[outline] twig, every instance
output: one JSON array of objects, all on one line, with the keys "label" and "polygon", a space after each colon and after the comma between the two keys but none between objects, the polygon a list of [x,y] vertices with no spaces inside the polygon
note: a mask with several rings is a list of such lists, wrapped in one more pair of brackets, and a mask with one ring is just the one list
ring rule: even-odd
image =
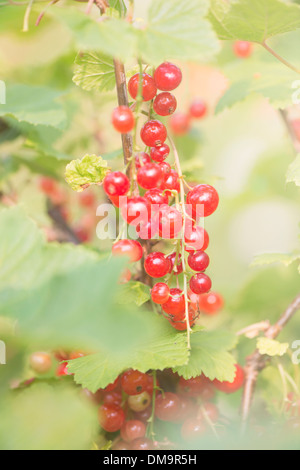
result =
[{"label": "twig", "polygon": [[300,74],[300,70],[298,69],[277,53],[264,41],[261,44],[264,48],[278,60],[292,70],[298,74]]},{"label": "twig", "polygon": [[59,207],[54,205],[48,200],[47,205],[47,211],[49,216],[53,221],[55,226],[65,234],[67,239],[72,243],[78,246],[81,242],[72,229],[67,223],[63,217]]},{"label": "twig", "polygon": [[[266,368],[267,358],[261,355],[257,349],[252,355],[247,358],[247,363],[245,369],[246,376],[242,402],[242,416],[244,429],[246,428],[246,424],[248,420],[253,396],[259,372]],[[265,333],[265,337],[272,339],[275,339],[300,308],[300,293],[286,310],[277,322],[273,325],[271,325]]]}]

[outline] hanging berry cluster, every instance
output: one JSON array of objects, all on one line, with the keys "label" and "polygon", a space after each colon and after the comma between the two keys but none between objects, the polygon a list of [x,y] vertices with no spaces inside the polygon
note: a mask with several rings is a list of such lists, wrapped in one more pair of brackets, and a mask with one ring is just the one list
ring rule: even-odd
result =
[{"label": "hanging berry cluster", "polygon": [[[142,240],[148,240],[159,237],[164,240],[170,240],[175,247],[171,253],[167,255],[159,251],[144,253],[141,242],[133,240],[120,239],[113,245],[113,255],[127,255],[132,263],[144,259],[144,270],[151,279],[165,279],[153,286],[151,296],[154,303],[161,306],[163,313],[172,326],[178,330],[188,330],[188,335],[199,313],[199,296],[209,293],[212,285],[211,279],[205,272],[209,266],[210,260],[206,250],[209,244],[209,236],[205,229],[198,224],[200,220],[214,213],[219,203],[218,192],[211,186],[204,183],[191,188],[185,180],[181,170],[179,157],[172,139],[168,135],[167,128],[158,118],[172,115],[177,107],[177,99],[171,92],[179,86],[182,80],[182,71],[175,65],[166,61],[155,69],[153,76],[144,72],[143,68],[129,80],[128,91],[134,102],[132,106],[120,106],[112,113],[112,124],[119,133],[134,132],[134,148],[136,152],[128,163],[134,170],[133,182],[126,174],[119,171],[112,172],[105,177],[103,185],[105,192],[115,206],[120,207],[122,216],[126,223],[135,227],[137,236]],[[136,143],[137,121],[142,113],[149,117],[140,130],[140,138],[146,148],[141,152]],[[206,112],[206,107],[203,101],[192,102],[190,114],[196,118],[202,117]],[[170,145],[173,151],[174,163],[165,161],[171,154]],[[147,111],[141,111],[140,104],[149,103]],[[177,277],[183,273],[183,286],[181,287]],[[172,282],[177,276],[176,287],[172,287]],[[127,270],[125,281],[131,278]],[[170,146],[166,144],[168,138]]]}]

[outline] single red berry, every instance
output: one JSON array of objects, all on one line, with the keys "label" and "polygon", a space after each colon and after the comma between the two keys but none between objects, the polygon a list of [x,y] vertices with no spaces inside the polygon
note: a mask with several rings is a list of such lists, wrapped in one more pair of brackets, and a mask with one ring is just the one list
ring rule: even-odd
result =
[{"label": "single red berry", "polygon": [[163,308],[164,312],[177,318],[178,317],[184,313],[185,313],[185,297],[182,290],[178,288],[173,288],[171,289],[170,290],[170,296],[167,302],[162,305],[162,310]]},{"label": "single red berry", "polygon": [[[145,410],[139,412],[135,412],[135,418],[144,422],[145,422],[146,424],[151,416],[152,412],[152,408],[153,407],[149,406],[148,407],[144,409]],[[152,392],[151,395],[152,397]],[[132,398],[131,396],[130,398]],[[149,395],[150,397],[150,394]]]},{"label": "single red berry", "polygon": [[160,121],[156,120],[151,120],[146,122],[144,126],[142,127],[141,132],[141,138],[145,145],[149,147],[158,147],[162,145],[165,141],[167,137],[167,131],[165,126]]},{"label": "single red berry", "polygon": [[104,393],[103,398],[103,404],[110,405],[114,405],[121,406],[122,402],[122,392],[119,390],[112,390],[114,391],[109,391]]},{"label": "single red berry", "polygon": [[[185,379],[181,376],[178,385],[178,393],[188,397],[200,397],[202,393],[205,388],[209,387],[213,390],[213,386],[211,381],[205,376],[201,375],[194,378],[189,379]],[[212,391],[212,396],[214,395],[214,391]]]},{"label": "single red berry", "polygon": [[131,225],[137,226],[142,223],[146,223],[149,220],[150,208],[151,207],[149,201],[143,197],[137,196],[135,197],[127,198],[127,200],[123,205],[122,203],[121,212],[123,217],[126,222]]},{"label": "single red berry", "polygon": [[206,115],[207,111],[207,106],[205,102],[203,100],[199,99],[195,99],[192,103],[190,107],[190,115],[192,118],[199,119],[203,118]]},{"label": "single red berry", "polygon": [[143,166],[148,163],[151,163],[151,159],[149,155],[150,154],[148,154],[144,152],[139,152],[141,153],[136,154],[135,158],[135,162],[136,168],[137,170],[141,168]]},{"label": "single red berry", "polygon": [[180,112],[179,114],[179,112],[171,116],[170,122],[170,126],[173,133],[174,134],[180,136],[186,135],[189,131],[191,126],[190,117],[188,114]]},{"label": "single red berry", "polygon": [[137,420],[129,420],[124,423],[121,429],[121,435],[122,439],[126,442],[131,442],[137,439],[144,437],[146,433],[146,428],[145,424],[141,421]]},{"label": "single red berry", "polygon": [[47,195],[51,195],[56,192],[56,191],[58,188],[57,182],[53,178],[47,177],[41,177],[39,180],[39,186],[42,192],[46,194]]},{"label": "single red berry", "polygon": [[171,91],[177,88],[180,84],[182,80],[182,73],[180,69],[175,65],[169,62],[164,62],[155,70],[154,77],[155,83],[158,89],[164,91]]},{"label": "single red berry", "polygon": [[[174,328],[179,331],[186,331],[187,327],[187,326],[185,311],[175,316],[172,316],[169,320],[170,323],[173,327]],[[195,314],[193,309],[189,306],[188,315],[190,327],[194,326]]]},{"label": "single red berry", "polygon": [[[142,87],[142,96],[144,101],[148,101],[152,100],[155,96],[157,92],[157,88],[154,81],[153,77],[145,73],[144,73],[142,77],[143,82]],[[131,77],[128,84],[128,90],[132,98],[135,99],[137,98],[139,92],[140,82],[140,74],[138,73]]]},{"label": "single red berry", "polygon": [[219,202],[219,197],[216,189],[209,185],[203,184],[196,186],[188,192],[186,200],[188,207],[190,206],[191,212],[193,219],[197,219],[199,217],[205,217],[209,216],[214,213],[218,206]]},{"label": "single red berry", "polygon": [[132,442],[131,445],[131,450],[136,450],[140,451],[145,450],[153,450],[153,443],[150,439],[146,438],[140,438],[142,439],[137,439]]},{"label": "single red berry", "polygon": [[170,294],[170,290],[168,285],[164,283],[156,283],[152,289],[151,294],[151,295],[153,302],[157,304],[163,304],[167,302],[169,298]]},{"label": "single red berry", "polygon": [[143,373],[136,370],[128,370],[122,375],[121,380],[121,385],[124,392],[129,395],[136,395],[141,393],[145,391],[148,385],[148,379],[147,375]]},{"label": "single red berry", "polygon": [[105,192],[109,197],[113,196],[123,196],[127,194],[129,190],[130,186],[130,182],[128,178],[124,173],[117,171],[116,172],[112,172],[105,176],[103,183],[103,187]]},{"label": "single red berry", "polygon": [[143,255],[143,250],[141,245],[138,241],[134,240],[125,239],[121,240],[120,240],[113,245],[112,250],[112,254],[115,256],[125,256],[129,257],[131,262],[137,262],[142,259]]},{"label": "single red berry", "polygon": [[181,231],[183,223],[183,219],[182,215],[176,208],[165,205],[160,207],[158,212],[159,230],[159,234],[161,238],[168,239],[172,239],[176,238]]},{"label": "single red berry", "polygon": [[170,164],[164,161],[165,162],[160,163],[159,166],[160,166],[162,171],[163,171],[164,175],[166,175],[171,172],[171,168]]},{"label": "single red berry", "polygon": [[125,106],[120,106],[116,108],[115,108],[112,115],[112,123],[115,129],[119,132],[125,134],[130,132],[133,130],[135,123],[135,119],[133,113],[129,107]]},{"label": "single red berry", "polygon": [[212,284],[211,280],[206,274],[202,273],[196,273],[190,280],[190,289],[196,294],[201,294],[209,292],[211,288]]},{"label": "single red berry", "polygon": [[164,394],[160,394],[156,399],[155,406],[155,416],[163,421],[172,421],[176,420],[176,417],[180,410],[180,398],[175,394],[171,392],[165,392]]},{"label": "single red berry", "polygon": [[177,265],[175,266],[176,257],[176,253],[175,252],[166,257],[170,260],[171,266],[171,268],[169,272],[170,273],[174,272],[175,275],[178,275],[182,273],[183,272],[183,268],[181,260],[181,255],[180,253],[177,257]]},{"label": "single red berry", "polygon": [[155,205],[159,206],[156,208],[158,209],[160,205],[164,204],[168,204],[169,199],[167,195],[162,193],[164,192],[161,189],[157,188],[152,188],[145,193],[144,197],[149,201],[151,205]]},{"label": "single red berry", "polygon": [[104,404],[99,408],[98,415],[99,422],[101,427],[107,432],[115,432],[120,430],[125,420],[125,414],[123,410],[120,406],[116,405],[108,404]]},{"label": "single red berry", "polygon": [[253,44],[247,41],[236,41],[233,45],[233,49],[236,56],[240,58],[247,58],[251,56],[253,51]]},{"label": "single red berry", "polygon": [[225,393],[230,394],[235,392],[242,388],[244,384],[245,378],[245,373],[243,368],[238,364],[236,364],[235,369],[236,367],[235,377],[232,383],[227,381],[223,382],[216,380],[213,381],[214,386],[219,390]]},{"label": "single red berry", "polygon": [[181,434],[183,439],[188,442],[192,442],[199,439],[200,438],[205,434],[206,430],[206,426],[203,420],[204,419],[192,418],[188,418],[183,424],[181,430]]},{"label": "single red berry", "polygon": [[217,313],[222,309],[224,305],[224,301],[221,295],[215,292],[212,292],[198,296],[198,303],[200,311],[206,314],[207,315],[213,315]]},{"label": "single red berry", "polygon": [[142,188],[146,189],[150,189],[158,187],[162,184],[163,174],[161,169],[158,164],[152,163],[147,163],[138,170],[137,175],[137,179],[138,183]]},{"label": "single red berry", "polygon": [[161,188],[165,191],[168,196],[172,196],[172,195],[171,191],[175,191],[180,192],[180,186],[179,177],[178,173],[174,170],[171,169],[170,172],[165,175],[163,181],[161,185]]},{"label": "single red berry", "polygon": [[188,264],[191,269],[198,272],[202,272],[206,270],[209,265],[210,261],[209,256],[203,251],[196,251],[194,252],[189,254],[188,260]]},{"label": "single red berry", "polygon": [[159,147],[153,147],[151,150],[150,155],[153,161],[154,160],[156,162],[161,163],[168,157],[170,152],[170,147],[166,144],[164,144]]},{"label": "single red berry", "polygon": [[204,251],[208,248],[209,242],[209,236],[206,230],[199,226],[192,226],[188,223],[186,227],[185,234],[185,250],[188,252],[192,252],[201,250]]},{"label": "single red berry", "polygon": [[168,116],[174,113],[177,107],[177,101],[174,95],[168,92],[164,92],[157,95],[154,101],[153,106],[155,113],[161,116]]},{"label": "single red berry", "polygon": [[153,252],[146,257],[144,265],[146,273],[151,277],[155,278],[159,278],[163,277],[167,274],[168,274],[170,267],[170,261],[166,258],[164,254],[160,252]]}]

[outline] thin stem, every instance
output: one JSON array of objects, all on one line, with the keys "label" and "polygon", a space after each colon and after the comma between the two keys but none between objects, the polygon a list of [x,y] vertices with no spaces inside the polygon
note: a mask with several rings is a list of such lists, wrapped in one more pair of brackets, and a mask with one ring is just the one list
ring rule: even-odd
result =
[{"label": "thin stem", "polygon": [[29,30],[29,21],[30,15],[34,1],[35,0],[29,0],[29,2],[25,12],[23,26],[23,32],[28,32]]},{"label": "thin stem", "polygon": [[181,241],[182,245],[181,250],[183,274],[184,285],[185,307],[185,319],[187,327],[187,346],[190,351],[191,345],[190,339],[191,333],[191,328],[189,318],[188,292],[188,285],[186,272],[185,251],[185,234],[186,220],[187,216],[185,208],[185,193],[183,180],[183,176],[181,168],[179,156],[174,142],[172,138],[168,137],[170,143],[174,154],[177,171],[179,176],[180,186],[180,203],[182,211],[183,217],[182,237]]},{"label": "thin stem", "polygon": [[156,370],[154,370],[152,371],[153,383],[152,403],[152,406],[151,415],[148,421],[149,425],[148,430],[148,434],[151,438],[153,441],[155,437],[154,426],[155,409],[156,395],[157,385],[156,387],[157,382],[156,378],[157,374]]},{"label": "thin stem", "polygon": [[300,74],[300,70],[298,69],[277,53],[264,41],[264,42],[260,44],[271,54],[278,60],[292,70],[298,74]]}]

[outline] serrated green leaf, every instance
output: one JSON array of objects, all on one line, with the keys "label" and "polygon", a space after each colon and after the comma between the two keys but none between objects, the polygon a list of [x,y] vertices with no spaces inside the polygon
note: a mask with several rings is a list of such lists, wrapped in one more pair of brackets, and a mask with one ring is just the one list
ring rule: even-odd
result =
[{"label": "serrated green leaf", "polygon": [[95,52],[88,52],[84,53],[79,53],[75,62],[76,65],[73,80],[75,84],[88,91],[94,90],[97,91],[109,91],[114,89],[115,85],[115,76],[113,60],[109,57]]},{"label": "serrated green leaf", "polygon": [[278,263],[285,264],[283,265],[287,266],[291,265],[295,261],[300,259],[300,253],[285,254],[279,253],[268,253],[260,255],[259,255],[254,258],[254,261],[250,264],[253,266],[270,265],[268,264]]},{"label": "serrated green leaf", "polygon": [[300,153],[296,158],[290,165],[288,168],[288,170],[286,176],[286,181],[289,182],[293,182],[298,186],[300,186]]},{"label": "serrated green leaf", "polygon": [[6,105],[0,105],[0,116],[5,116],[12,117],[18,121],[24,123],[28,123],[35,126],[40,125],[53,127],[59,129],[63,129],[66,127],[67,117],[63,107],[58,101],[58,99],[63,93],[46,87],[22,85],[8,85],[7,88]]},{"label": "serrated green leaf", "polygon": [[259,351],[261,355],[267,355],[272,357],[277,356],[281,356],[285,355],[289,347],[289,343],[281,343],[275,340],[269,338],[263,337],[257,339],[257,348]]},{"label": "serrated green leaf", "polygon": [[224,2],[224,0],[211,0],[211,8],[209,13],[209,17],[220,39],[225,40],[230,40],[235,39],[262,43],[269,38],[281,34],[296,30],[300,27],[300,7],[294,4],[283,2],[279,0],[236,0],[228,2]]},{"label": "serrated green leaf", "polygon": [[65,175],[65,179],[72,189],[78,192],[82,192],[84,189],[93,184],[100,184],[110,169],[108,166],[106,161],[102,159],[102,157],[94,155],[85,155],[82,159],[74,160],[67,165]]},{"label": "serrated green leaf", "polygon": [[130,281],[122,286],[118,298],[118,302],[121,304],[134,303],[138,306],[142,305],[150,299],[150,287],[138,281]]},{"label": "serrated green leaf", "polygon": [[1,413],[0,440],[0,449],[9,450],[88,450],[92,442],[92,431],[97,429],[95,410],[86,402],[81,399],[77,391],[61,386],[52,387],[46,384],[36,384],[12,396],[6,397],[1,397],[0,405]]},{"label": "serrated green leaf", "polygon": [[217,379],[221,381],[233,381],[235,376],[235,368],[236,360],[228,351],[232,350],[237,345],[237,337],[233,334],[223,331],[203,331],[198,333],[194,333],[191,338],[191,351],[189,360],[187,364],[179,367],[174,368],[174,373],[175,372],[187,379],[203,374],[211,380]]},{"label": "serrated green leaf", "polygon": [[219,45],[209,22],[205,19],[209,6],[209,2],[205,0],[189,0],[189,2],[182,2],[182,0],[153,0],[149,10],[147,27],[143,30],[139,32],[139,37],[138,44],[141,56],[148,62],[155,64],[167,59],[190,60],[206,60],[210,58],[219,51]]},{"label": "serrated green leaf", "polygon": [[[166,320],[162,318],[157,319],[159,327],[154,335],[138,347],[133,350],[113,351],[108,352],[104,350],[100,353],[69,361],[68,370],[75,374],[75,381],[93,392],[105,387],[114,381],[118,375],[128,368],[132,368],[142,372],[146,372],[151,369],[162,370],[166,368],[175,367],[184,364],[188,361],[188,355],[186,333],[179,333],[170,326]],[[154,314],[148,311],[149,316]]]}]

